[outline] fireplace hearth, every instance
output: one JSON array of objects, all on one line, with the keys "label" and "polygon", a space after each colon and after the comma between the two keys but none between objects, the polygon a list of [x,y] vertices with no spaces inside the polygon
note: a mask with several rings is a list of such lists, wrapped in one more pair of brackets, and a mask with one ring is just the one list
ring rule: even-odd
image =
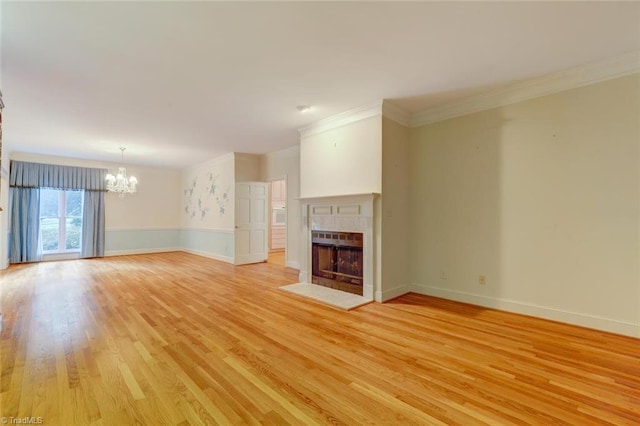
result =
[{"label": "fireplace hearth", "polygon": [[354,232],[340,232],[315,230],[311,232],[312,252],[312,283],[363,296],[363,234]]}]

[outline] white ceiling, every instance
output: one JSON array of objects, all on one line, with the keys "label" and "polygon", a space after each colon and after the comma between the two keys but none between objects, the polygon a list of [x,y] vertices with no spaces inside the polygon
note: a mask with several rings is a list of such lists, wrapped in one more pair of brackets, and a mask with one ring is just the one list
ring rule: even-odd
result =
[{"label": "white ceiling", "polygon": [[[535,2],[531,3],[477,2],[378,3],[352,2],[284,3],[262,2],[166,2],[34,3],[1,1],[1,87],[4,97],[4,141],[7,150],[118,162],[120,158],[118,146],[126,146],[125,162],[143,165],[183,167],[231,152],[266,153],[298,144],[297,129],[328,116],[385,98],[412,113],[450,102],[491,87],[589,63],[640,49],[640,2]],[[312,104],[312,110],[301,115],[295,108],[300,104]]]}]

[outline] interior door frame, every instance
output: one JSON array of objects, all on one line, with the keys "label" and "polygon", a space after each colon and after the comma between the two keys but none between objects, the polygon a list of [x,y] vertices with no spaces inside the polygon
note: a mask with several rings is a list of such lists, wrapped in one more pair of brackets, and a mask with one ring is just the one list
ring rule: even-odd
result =
[{"label": "interior door frame", "polygon": [[[284,246],[285,266],[287,265],[288,259],[288,251],[289,225],[289,210],[290,206],[289,199],[288,174],[284,174],[277,177],[275,177],[265,180],[265,182],[269,183],[269,207],[271,210],[271,199],[272,183],[276,181],[284,180],[285,184],[285,193],[286,191],[285,200],[285,242]],[[272,213],[270,210],[269,215],[268,223],[269,229],[269,238],[271,238]]]}]

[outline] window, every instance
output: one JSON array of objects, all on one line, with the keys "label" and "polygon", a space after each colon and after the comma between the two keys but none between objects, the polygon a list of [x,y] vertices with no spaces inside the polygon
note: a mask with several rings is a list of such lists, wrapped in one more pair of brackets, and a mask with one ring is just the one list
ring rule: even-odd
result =
[{"label": "window", "polygon": [[42,249],[43,254],[79,252],[81,248],[82,233],[82,219],[84,191],[51,189],[41,188],[40,193],[40,229]]}]

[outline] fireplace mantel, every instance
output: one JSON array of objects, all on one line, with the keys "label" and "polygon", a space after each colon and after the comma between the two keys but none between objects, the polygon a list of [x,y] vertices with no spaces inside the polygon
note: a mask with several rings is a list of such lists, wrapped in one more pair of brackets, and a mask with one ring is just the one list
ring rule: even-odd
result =
[{"label": "fireplace mantel", "polygon": [[299,278],[302,283],[311,283],[311,258],[312,254],[311,243],[311,231],[316,230],[346,232],[358,232],[363,234],[363,297],[374,301],[374,243],[375,239],[374,218],[374,200],[380,194],[372,193],[361,194],[307,197],[301,197],[302,213],[301,265]]},{"label": "fireplace mantel", "polygon": [[315,196],[308,196],[295,198],[303,203],[310,203],[317,202],[321,203],[332,202],[338,202],[347,199],[351,200],[360,198],[367,199],[371,197],[375,198],[381,194],[377,193],[360,193],[356,194],[333,195],[327,196],[323,195]]}]

